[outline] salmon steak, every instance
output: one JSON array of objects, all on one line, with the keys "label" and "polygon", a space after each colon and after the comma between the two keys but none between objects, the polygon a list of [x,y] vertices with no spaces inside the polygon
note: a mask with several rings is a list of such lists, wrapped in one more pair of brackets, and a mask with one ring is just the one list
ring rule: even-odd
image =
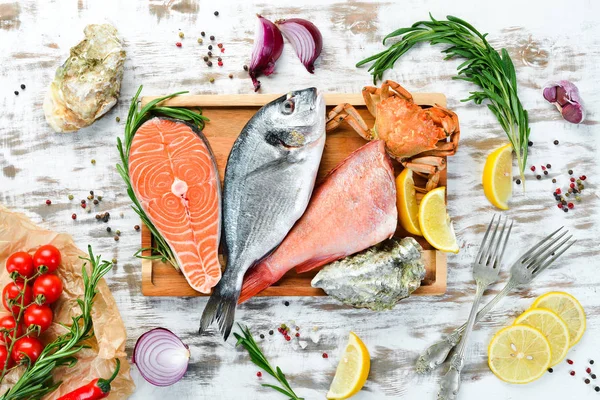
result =
[{"label": "salmon steak", "polygon": [[202,293],[209,293],[221,278],[221,268],[218,257],[221,217],[221,197],[219,177],[213,154],[206,138],[196,127],[184,122],[167,118],[152,118],[140,126],[132,141],[129,157],[129,174],[133,190],[143,210],[173,251],[179,268],[192,288]]},{"label": "salmon steak", "polygon": [[321,185],[316,188],[305,212],[277,249],[248,271],[245,276],[239,301],[242,303],[278,281],[287,272],[294,267],[299,274],[343,258],[368,248],[392,237],[397,227],[396,189],[393,166],[386,152],[384,141],[378,140],[369,143],[354,151],[328,174]]}]

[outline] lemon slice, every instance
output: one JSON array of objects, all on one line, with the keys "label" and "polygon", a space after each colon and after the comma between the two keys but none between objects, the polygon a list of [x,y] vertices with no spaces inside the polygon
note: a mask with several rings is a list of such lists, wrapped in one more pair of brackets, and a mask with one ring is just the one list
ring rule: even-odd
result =
[{"label": "lemon slice", "polygon": [[348,343],[337,367],[335,375],[327,395],[327,399],[346,399],[358,393],[364,385],[367,379],[370,368],[370,355],[365,345],[355,333],[350,332]]},{"label": "lemon slice", "polygon": [[539,330],[548,340],[552,355],[550,363],[551,367],[556,365],[565,358],[570,346],[569,330],[566,325],[558,315],[549,310],[541,308],[533,308],[523,313],[516,319],[514,324],[527,325]]},{"label": "lemon slice", "polygon": [[445,201],[445,187],[439,187],[427,193],[420,202],[418,217],[421,231],[426,240],[434,247],[440,251],[458,253],[459,249],[451,219],[447,213]]},{"label": "lemon slice", "polygon": [[488,348],[488,364],[493,373],[500,379],[508,383],[523,384],[532,382],[541,377],[550,366],[551,358],[551,352],[550,345],[543,333],[536,329],[526,325],[513,325],[500,330],[492,339]]},{"label": "lemon slice", "polygon": [[504,210],[508,209],[508,202],[512,196],[512,146],[510,143],[495,150],[487,157],[483,172],[482,182],[485,196],[495,206]]},{"label": "lemon slice", "polygon": [[420,230],[418,217],[419,207],[417,202],[412,170],[408,168],[404,168],[404,170],[400,173],[396,179],[397,201],[397,205],[399,216],[399,222],[403,229],[412,234],[422,236],[421,230]]},{"label": "lemon slice", "polygon": [[581,338],[586,328],[586,316],[583,308],[579,302],[570,294],[563,292],[549,292],[537,298],[534,302],[531,308],[543,308],[554,312],[564,321],[569,331],[571,347],[577,343]]}]

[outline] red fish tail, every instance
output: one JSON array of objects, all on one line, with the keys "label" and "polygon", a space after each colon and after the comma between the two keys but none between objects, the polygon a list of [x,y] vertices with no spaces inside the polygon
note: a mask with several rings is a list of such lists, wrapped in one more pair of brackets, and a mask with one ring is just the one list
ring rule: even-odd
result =
[{"label": "red fish tail", "polygon": [[238,303],[238,305],[248,300],[278,281],[282,276],[275,276],[266,263],[262,263],[250,269],[246,274],[244,278],[242,289]]}]

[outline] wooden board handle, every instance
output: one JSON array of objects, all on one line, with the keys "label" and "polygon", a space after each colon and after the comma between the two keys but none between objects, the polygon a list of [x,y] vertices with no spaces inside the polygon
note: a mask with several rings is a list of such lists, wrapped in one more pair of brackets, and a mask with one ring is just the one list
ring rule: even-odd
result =
[{"label": "wooden board handle", "polygon": [[[271,101],[281,96],[281,94],[235,94],[231,95],[181,95],[165,101],[160,104],[164,106],[181,107],[261,107]],[[342,103],[349,103],[355,106],[361,106],[365,105],[362,95],[354,93],[349,94],[341,93],[326,93],[324,95],[327,106],[335,106]],[[415,103],[429,105],[438,104],[442,106],[446,106],[446,95],[439,93],[413,93],[413,98]],[[143,106],[160,96],[144,96],[141,101]]]}]

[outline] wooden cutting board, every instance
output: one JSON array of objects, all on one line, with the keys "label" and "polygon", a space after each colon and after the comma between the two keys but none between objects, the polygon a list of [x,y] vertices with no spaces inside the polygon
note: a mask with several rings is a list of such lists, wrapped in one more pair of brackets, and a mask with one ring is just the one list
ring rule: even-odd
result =
[{"label": "wooden cutting board", "polygon": [[[280,96],[273,94],[253,94],[249,95],[183,95],[167,101],[163,105],[193,108],[197,107],[202,108],[203,114],[210,119],[203,132],[208,139],[216,159],[221,179],[223,178],[228,155],[235,140],[247,122],[263,105]],[[156,260],[142,259],[142,293],[147,296],[200,296],[205,295],[192,289],[183,276],[170,265]],[[341,127],[328,135],[317,179],[317,186],[321,182],[325,175],[354,150],[365,144],[364,140],[345,123]],[[426,275],[420,288],[415,291],[415,295],[442,295],[446,289],[447,267],[445,254],[434,249],[421,237],[415,237],[424,248],[423,259],[426,269]],[[259,296],[318,296],[325,295],[324,291],[311,287],[310,282],[319,269],[315,269],[307,273],[298,274],[292,269],[276,284],[260,293]],[[328,112],[336,104],[349,103],[355,106],[370,128],[375,121],[366,108],[361,94],[325,94]],[[422,105],[446,105],[446,97],[439,93],[414,93],[415,103]],[[152,234],[146,227],[142,226],[142,248],[148,248],[153,246]],[[440,186],[446,186],[447,174],[443,170],[439,182]],[[396,233],[398,237],[412,236],[399,227]],[[144,105],[156,97],[145,97],[140,101]],[[403,168],[399,164],[395,163],[396,174]],[[424,184],[416,177],[417,184]],[[151,255],[149,250],[142,255]]]}]

